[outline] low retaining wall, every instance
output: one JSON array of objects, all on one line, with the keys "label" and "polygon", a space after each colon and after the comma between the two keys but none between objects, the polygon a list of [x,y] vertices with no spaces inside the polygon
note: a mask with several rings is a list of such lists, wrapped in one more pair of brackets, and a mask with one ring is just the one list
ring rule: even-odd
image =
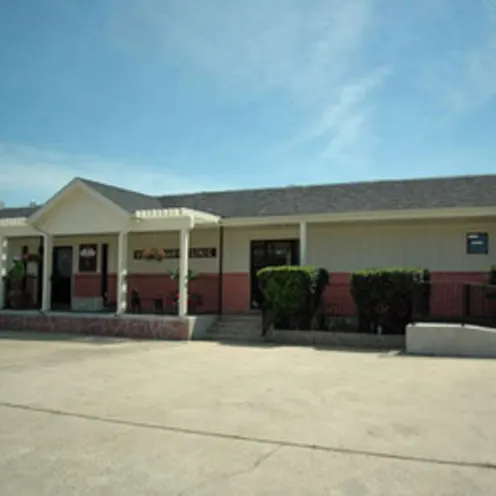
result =
[{"label": "low retaining wall", "polygon": [[15,331],[45,332],[62,333],[76,333],[93,335],[148,339],[190,340],[194,323],[193,318],[188,317],[184,318],[169,316],[116,316],[112,314],[104,315],[43,313],[39,312],[0,312],[0,330]]},{"label": "low retaining wall", "polygon": [[404,349],[405,343],[405,336],[399,335],[382,335],[361,333],[322,331],[305,331],[283,330],[272,330],[268,339],[273,342],[279,344],[302,345],[342,347],[346,347],[368,349]]},{"label": "low retaining wall", "polygon": [[480,357],[487,358],[496,358],[496,329],[467,325],[444,323],[420,323],[407,326],[406,337],[406,349],[407,353],[422,355],[451,356]]}]

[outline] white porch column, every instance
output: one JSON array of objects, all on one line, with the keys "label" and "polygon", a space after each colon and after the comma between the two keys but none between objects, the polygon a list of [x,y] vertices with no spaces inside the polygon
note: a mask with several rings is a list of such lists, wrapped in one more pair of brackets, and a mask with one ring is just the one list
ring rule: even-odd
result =
[{"label": "white porch column", "polygon": [[179,272],[179,301],[178,310],[179,316],[183,317],[187,315],[188,311],[188,273],[190,230],[188,229],[182,229],[180,232],[180,249]]},{"label": "white porch column", "polygon": [[4,308],[5,304],[5,285],[4,278],[7,274],[7,260],[8,242],[6,237],[0,236],[0,310]]},{"label": "white porch column", "polygon": [[52,236],[45,234],[43,236],[44,241],[43,248],[43,270],[42,293],[42,302],[41,311],[49,311],[51,308],[51,293],[52,269],[53,258],[52,260],[53,242]]},{"label": "white porch column", "polygon": [[126,312],[128,300],[127,275],[127,263],[128,241],[128,233],[124,231],[119,233],[118,240],[117,267],[117,313],[122,314]]},{"label": "white porch column", "polygon": [[300,249],[300,265],[302,266],[307,264],[307,223],[305,222],[301,222],[299,226]]}]

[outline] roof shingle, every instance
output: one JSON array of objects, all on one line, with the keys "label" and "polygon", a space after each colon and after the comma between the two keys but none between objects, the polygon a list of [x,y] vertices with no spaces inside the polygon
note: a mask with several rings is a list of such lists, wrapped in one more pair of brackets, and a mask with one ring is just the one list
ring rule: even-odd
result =
[{"label": "roof shingle", "polygon": [[[143,209],[176,208],[181,207],[194,209],[225,217],[246,217],[279,216],[300,214],[338,213],[353,212],[476,207],[496,207],[496,174],[494,175],[454,177],[425,179],[399,180],[307,186],[297,186],[263,189],[211,192],[191,194],[170,195],[155,197],[97,182],[85,179],[80,180],[125,210],[131,213]],[[41,207],[0,208],[0,218],[27,217]]]},{"label": "roof shingle", "polygon": [[434,209],[439,208],[496,206],[496,174],[485,176],[475,176],[394,181],[385,181],[313,186],[300,186],[280,188],[201,193],[197,194],[161,196],[160,201],[164,207],[187,207],[212,213],[225,217],[242,217],[279,216],[299,214],[340,213],[351,212],[380,211],[414,209]]}]

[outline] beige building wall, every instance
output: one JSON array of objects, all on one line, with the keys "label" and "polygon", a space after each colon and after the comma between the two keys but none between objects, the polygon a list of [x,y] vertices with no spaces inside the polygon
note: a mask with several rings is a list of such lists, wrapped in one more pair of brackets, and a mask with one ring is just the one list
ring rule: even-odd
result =
[{"label": "beige building wall", "polygon": [[[134,251],[150,248],[179,249],[179,232],[162,232],[160,233],[130,233],[128,237],[128,273],[155,274],[166,273],[170,270],[176,270],[178,266],[178,259],[165,260],[160,263],[134,259]],[[78,258],[79,246],[83,244],[98,244],[98,260],[97,264],[99,273],[101,266],[101,245],[107,243],[109,247],[108,272],[114,274],[117,270],[117,252],[118,236],[114,234],[102,235],[61,236],[53,237],[53,246],[73,246],[73,272],[78,273]],[[192,231],[190,241],[190,248],[217,248],[216,258],[190,258],[190,269],[199,273],[218,273],[219,241],[219,228],[214,229],[197,229]],[[27,245],[30,253],[38,253],[40,238],[34,237],[8,238],[8,252],[9,268],[11,267],[13,258],[21,256],[23,246]],[[28,272],[35,275],[37,265],[31,262],[28,266]]]},{"label": "beige building wall", "polygon": [[[179,259],[166,259],[160,262],[134,259],[134,251],[150,248],[167,249],[178,249],[180,242],[180,232],[172,232],[142,233],[130,233],[128,240],[128,273],[150,274],[167,273],[171,270],[178,270]],[[191,258],[189,261],[189,269],[197,273],[218,273],[219,268],[218,264],[219,250],[219,228],[209,229],[198,228],[191,231],[190,240],[190,248],[216,248],[216,258]],[[112,252],[113,256],[116,257],[116,252]]]},{"label": "beige building wall", "polygon": [[[116,272],[116,261],[117,239],[117,235],[90,235],[88,236],[74,236],[54,237],[53,242],[53,246],[69,246],[73,247],[73,272],[78,273],[78,255],[79,245],[90,243],[99,245],[98,268],[100,272],[101,256],[101,244],[109,243],[109,272]],[[29,253],[38,253],[40,241],[39,237],[17,237],[8,239],[8,267],[11,268],[14,257],[20,257],[22,254],[22,246],[28,246]],[[28,274],[37,275],[37,267],[36,263],[28,263]]]},{"label": "beige building wall", "polygon": [[[463,271],[486,272],[490,265],[496,264],[496,220],[478,219],[471,221],[404,222],[400,223],[308,224],[307,264],[322,266],[333,272],[349,272],[365,268],[395,266],[413,266],[427,268],[433,271]],[[250,269],[250,241],[255,240],[298,239],[300,230],[296,224],[284,226],[238,228],[224,228],[224,273],[247,273]],[[160,233],[130,233],[128,249],[128,273],[165,273],[178,267],[178,259],[153,262],[134,260],[133,251],[149,248],[179,248],[179,232],[164,232]],[[194,229],[191,234],[190,246],[200,248],[217,248],[216,258],[190,259],[190,270],[202,273],[218,273],[219,228],[206,229]],[[109,273],[117,272],[117,235],[102,235],[54,237],[54,246],[73,246],[74,272],[78,272],[78,245],[89,243],[109,243]],[[466,253],[466,235],[470,232],[487,232],[489,236],[489,255],[470,255]],[[29,253],[38,253],[39,238],[25,238],[9,238],[8,243],[8,259],[21,255],[22,245],[29,245]],[[36,264],[29,264],[28,271],[35,274]],[[101,261],[99,255],[98,268]]]},{"label": "beige building wall", "polygon": [[299,225],[295,225],[241,228],[226,228],[224,237],[225,241],[224,262],[224,273],[246,273],[250,271],[250,242],[253,240],[266,240],[295,239],[299,239]]},{"label": "beige building wall", "polygon": [[[496,264],[496,220],[475,219],[471,221],[457,221],[451,220],[432,222],[375,223],[338,225],[322,224],[308,225],[308,263],[324,267],[333,272],[346,272],[375,267],[408,266],[426,268],[432,271],[462,271],[487,272],[490,265]],[[489,254],[485,255],[466,254],[466,235],[471,232],[487,232],[489,236]]]},{"label": "beige building wall", "polygon": [[[40,237],[24,237],[22,238],[8,238],[7,259],[7,271],[12,267],[14,258],[21,258],[23,246],[27,246],[29,254],[38,254],[40,242]],[[37,263],[28,263],[27,268],[27,273],[30,275],[37,275]]]},{"label": "beige building wall", "polygon": [[120,215],[118,209],[112,209],[103,199],[99,199],[98,196],[94,197],[81,189],[77,188],[69,194],[68,194],[45,213],[39,224],[44,231],[64,236],[67,235],[75,235],[87,233],[115,233],[121,231],[127,222],[127,218],[124,213]]},{"label": "beige building wall", "polygon": [[117,268],[116,256],[117,250],[117,244],[118,240],[117,235],[109,234],[103,234],[101,235],[62,236],[57,236],[53,238],[53,247],[62,246],[69,246],[73,247],[73,272],[78,273],[79,250],[79,246],[83,244],[98,244],[97,268],[97,272],[100,272],[101,268],[101,244],[109,244],[108,273],[116,272]]}]

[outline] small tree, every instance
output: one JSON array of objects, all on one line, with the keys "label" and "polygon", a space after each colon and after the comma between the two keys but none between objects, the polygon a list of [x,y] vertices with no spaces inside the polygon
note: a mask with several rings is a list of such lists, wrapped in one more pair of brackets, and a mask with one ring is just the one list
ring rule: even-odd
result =
[{"label": "small tree", "polygon": [[22,288],[22,281],[26,275],[25,264],[20,260],[14,260],[12,267],[8,271],[4,279],[6,287],[6,302],[10,308],[18,308],[22,307],[26,299],[26,295]]}]

